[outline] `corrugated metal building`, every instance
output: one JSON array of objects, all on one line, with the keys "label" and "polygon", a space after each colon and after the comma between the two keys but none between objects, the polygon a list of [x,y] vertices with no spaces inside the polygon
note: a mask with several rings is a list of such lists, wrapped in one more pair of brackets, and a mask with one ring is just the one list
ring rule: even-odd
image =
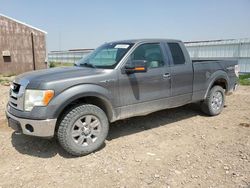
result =
[{"label": "corrugated metal building", "polygon": [[185,44],[188,50],[191,57],[192,58],[205,58],[218,59],[222,58],[233,59],[237,59],[239,63],[240,71],[242,73],[250,73],[250,38],[246,38],[248,39],[237,39],[221,40],[201,41],[189,42],[185,42]]},{"label": "corrugated metal building", "polygon": [[46,57],[46,32],[44,31],[24,23],[4,15],[0,14],[0,74],[8,75],[13,74],[19,74],[27,71],[47,68],[47,64],[45,63]]},{"label": "corrugated metal building", "polygon": [[92,49],[71,49],[73,50],[63,51],[52,51],[48,53],[48,60],[51,64],[52,62],[59,63],[72,63],[72,64],[76,62],[82,58],[83,57],[87,55],[94,50]]}]

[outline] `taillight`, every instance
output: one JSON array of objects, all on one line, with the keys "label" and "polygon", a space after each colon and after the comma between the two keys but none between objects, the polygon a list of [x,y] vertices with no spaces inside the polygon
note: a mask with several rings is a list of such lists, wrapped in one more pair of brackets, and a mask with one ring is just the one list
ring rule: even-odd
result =
[{"label": "taillight", "polygon": [[239,77],[239,65],[235,65],[235,68],[234,68],[236,76]]}]

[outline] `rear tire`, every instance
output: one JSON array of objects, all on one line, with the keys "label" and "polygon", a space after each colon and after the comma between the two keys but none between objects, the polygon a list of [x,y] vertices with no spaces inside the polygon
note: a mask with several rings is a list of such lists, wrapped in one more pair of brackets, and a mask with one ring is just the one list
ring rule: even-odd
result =
[{"label": "rear tire", "polygon": [[103,110],[98,107],[94,105],[86,104],[82,104],[84,105],[77,106],[72,109],[62,117],[57,133],[59,143],[66,151],[75,156],[80,156],[88,154],[99,149],[104,142],[107,136],[109,128],[109,123],[106,115]]},{"label": "rear tire", "polygon": [[215,116],[221,113],[223,109],[225,101],[225,93],[224,89],[220,86],[215,86],[211,88],[208,94],[206,99],[202,102],[201,103],[201,107],[202,111],[208,115],[213,116]]}]

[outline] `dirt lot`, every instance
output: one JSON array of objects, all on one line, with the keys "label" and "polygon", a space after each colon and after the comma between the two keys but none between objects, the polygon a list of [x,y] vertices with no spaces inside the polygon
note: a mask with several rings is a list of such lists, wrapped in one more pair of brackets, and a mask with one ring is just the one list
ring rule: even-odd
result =
[{"label": "dirt lot", "polygon": [[227,97],[226,106],[222,114],[216,117],[208,117],[203,115],[195,104],[179,108],[157,112],[144,117],[137,117],[115,123],[111,125],[109,137],[102,149],[93,154],[78,158],[72,157],[62,150],[55,140],[43,140],[16,134],[8,128],[5,120],[4,113],[8,92],[8,87],[0,86],[0,187],[126,187],[250,187],[250,87],[242,87],[233,95]]}]

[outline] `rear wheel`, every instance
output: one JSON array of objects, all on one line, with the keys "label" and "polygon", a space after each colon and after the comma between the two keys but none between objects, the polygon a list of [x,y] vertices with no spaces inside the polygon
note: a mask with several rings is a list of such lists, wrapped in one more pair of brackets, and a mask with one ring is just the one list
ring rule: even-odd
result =
[{"label": "rear wheel", "polygon": [[107,117],[103,110],[96,106],[92,105],[84,104],[74,108],[64,115],[58,129],[57,133],[59,142],[65,150],[73,155],[78,156],[85,155],[90,153],[96,150],[101,147],[105,140],[107,136],[109,128],[109,125]]},{"label": "rear wheel", "polygon": [[213,87],[212,87],[208,94],[206,99],[201,103],[201,108],[203,112],[211,116],[214,116],[220,114],[223,109],[225,101],[225,93],[224,89],[220,86],[215,86]]}]

